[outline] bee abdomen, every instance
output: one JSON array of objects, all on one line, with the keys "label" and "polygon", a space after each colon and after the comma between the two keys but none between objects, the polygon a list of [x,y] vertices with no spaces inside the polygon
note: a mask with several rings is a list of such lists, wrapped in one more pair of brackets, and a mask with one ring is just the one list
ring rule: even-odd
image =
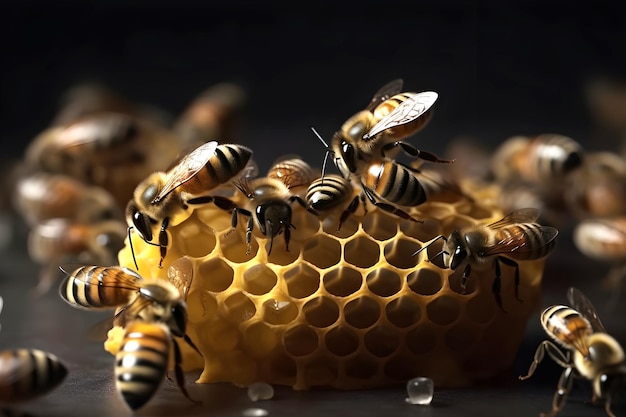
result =
[{"label": "bee abdomen", "polygon": [[404,206],[416,206],[426,201],[426,195],[422,186],[416,177],[406,168],[392,161],[381,162],[370,165],[364,179],[365,185],[371,189],[384,199],[392,203]]},{"label": "bee abdomen", "polygon": [[582,164],[583,160],[583,151],[581,146],[575,141],[567,136],[552,134],[544,134],[535,138],[531,146],[533,156],[530,160],[534,161],[538,181],[545,180],[551,180],[555,177],[561,177],[565,175]]},{"label": "bee abdomen", "polygon": [[311,183],[307,191],[306,199],[310,207],[316,210],[323,211],[333,209],[345,201],[352,196],[353,192],[352,186],[350,182],[344,178],[338,175],[331,174],[315,180]]},{"label": "bee abdomen", "polygon": [[541,316],[541,323],[547,334],[562,345],[568,348],[573,348],[579,346],[581,350],[584,349],[580,345],[592,332],[590,323],[577,311],[569,307],[562,305],[555,305],[544,310]]},{"label": "bee abdomen", "polygon": [[168,363],[170,336],[168,331],[161,325],[137,321],[129,323],[126,327],[125,334],[120,349],[116,356],[115,376],[118,390],[131,409],[135,410],[141,407],[154,395],[165,375]]},{"label": "bee abdomen", "polygon": [[506,233],[516,234],[517,233],[523,233],[526,244],[530,250],[516,252],[515,258],[519,260],[532,260],[542,258],[548,255],[552,250],[556,244],[556,240],[552,239],[547,242],[543,235],[543,231],[545,227],[535,223],[522,223],[511,226],[506,229]]},{"label": "bee abdomen", "polygon": [[9,402],[19,402],[28,400],[45,394],[57,386],[67,376],[67,369],[55,355],[35,349],[15,349],[0,352],[0,401]]},{"label": "bee abdomen", "polygon": [[69,276],[65,280],[61,288],[60,294],[65,301],[76,306],[86,308],[111,308],[127,304],[133,295],[137,292],[135,288],[125,288],[118,283],[121,281],[119,275],[124,274],[124,271],[100,266],[82,266],[76,270]]},{"label": "bee abdomen", "polygon": [[205,167],[210,177],[217,181],[218,185],[224,183],[230,180],[243,170],[251,158],[252,152],[249,148],[240,145],[230,144],[216,146],[215,154],[208,161]]}]

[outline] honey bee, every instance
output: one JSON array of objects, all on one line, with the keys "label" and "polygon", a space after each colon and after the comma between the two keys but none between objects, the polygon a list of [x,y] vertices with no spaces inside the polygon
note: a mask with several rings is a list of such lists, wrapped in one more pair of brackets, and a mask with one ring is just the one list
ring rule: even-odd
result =
[{"label": "honey bee", "polygon": [[43,221],[55,218],[66,218],[81,223],[97,222],[102,220],[123,218],[122,211],[111,194],[100,187],[87,185],[67,175],[42,172],[37,172],[18,179],[15,185],[13,196],[13,201],[18,213],[22,216],[28,225],[32,227]]},{"label": "honey bee", "polygon": [[138,273],[124,267],[81,266],[66,277],[60,289],[60,295],[71,306],[84,309],[102,309],[121,308],[115,316],[124,328],[123,340],[115,359],[115,373],[117,390],[130,408],[135,410],[143,406],[155,394],[166,374],[170,356],[173,352],[176,382],[182,393],[193,402],[185,387],[184,375],[181,366],[181,354],[179,345],[174,337],[182,337],[192,348],[197,349],[186,333],[187,313],[185,300],[193,279],[193,266],[188,258],[181,258],[174,262],[168,271],[168,280],[143,278]]},{"label": "honey bee", "polygon": [[414,253],[416,255],[440,238],[444,240],[443,248],[441,252],[444,265],[454,271],[463,267],[463,273],[461,279],[461,287],[464,292],[467,280],[471,273],[472,266],[492,262],[496,274],[491,288],[497,304],[504,311],[500,294],[501,280],[501,270],[500,263],[513,267],[515,272],[515,296],[519,300],[518,288],[520,279],[518,261],[541,259],[548,255],[555,246],[558,230],[554,227],[538,225],[535,221],[539,215],[539,211],[534,208],[524,208],[513,211],[498,221],[487,225],[472,225],[455,230],[447,237],[440,235]]},{"label": "honey bee", "polygon": [[117,254],[123,247],[127,228],[121,220],[110,220],[94,223],[78,223],[68,219],[56,218],[43,221],[35,225],[30,231],[28,237],[28,253],[31,259],[42,265],[35,293],[41,295],[48,291],[51,284],[56,281],[58,272],[58,265],[67,262],[81,261],[102,264],[115,264]]},{"label": "honey bee", "polygon": [[156,172],[149,176],[136,187],[133,199],[129,201],[126,210],[126,216],[129,226],[136,229],[144,241],[152,244],[153,237],[153,227],[159,227],[158,243],[153,243],[160,247],[161,256],[159,267],[166,255],[169,239],[166,230],[168,226],[178,224],[188,218],[191,213],[190,207],[212,203],[227,210],[232,209],[232,203],[228,198],[209,194],[215,188],[230,181],[247,167],[253,152],[245,146],[233,144],[219,144],[214,140],[200,146],[185,156],[167,172]]},{"label": "honey bee", "polygon": [[316,174],[310,165],[299,157],[295,156],[284,156],[278,159],[270,168],[266,174],[267,178],[274,178],[278,179],[282,182],[293,192],[301,187],[308,187],[315,178]]},{"label": "honey bee", "polygon": [[611,336],[606,331],[593,304],[580,290],[572,287],[568,289],[567,298],[570,305],[556,305],[546,308],[541,315],[541,325],[551,340],[544,340],[537,349],[527,374],[519,377],[521,381],[531,377],[546,354],[564,369],[560,377],[553,399],[551,411],[541,416],[556,416],[563,408],[575,377],[581,377],[591,381],[593,390],[592,403],[604,400],[604,407],[608,416],[615,417],[611,409],[611,404],[615,397],[626,388],[626,366],[624,352],[620,344]]},{"label": "honey bee", "polygon": [[307,189],[306,198],[307,205],[314,214],[321,212],[328,212],[344,205],[350,200],[350,204],[343,210],[338,223],[337,230],[339,231],[342,225],[350,214],[354,213],[359,204],[359,197],[353,198],[354,190],[350,181],[339,175],[333,174],[329,174],[325,176],[315,179]]}]

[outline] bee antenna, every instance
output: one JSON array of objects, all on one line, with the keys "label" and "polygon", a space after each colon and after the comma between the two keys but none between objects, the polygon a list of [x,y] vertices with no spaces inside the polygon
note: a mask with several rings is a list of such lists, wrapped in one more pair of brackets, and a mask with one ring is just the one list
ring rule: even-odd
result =
[{"label": "bee antenna", "polygon": [[327,143],[316,130],[314,127],[310,127],[313,132],[322,143],[326,149],[322,165],[321,173],[322,181],[322,186],[323,184],[323,180],[325,175],[326,167],[328,159],[329,154],[333,152]]},{"label": "bee antenna", "polygon": [[137,263],[133,245],[131,235],[131,231],[133,228],[133,226],[129,226],[127,230],[128,236],[129,245],[131,250],[131,252],[133,259],[134,264],[137,271],[139,271],[138,263]]},{"label": "bee antenna", "polygon": [[[439,235],[430,241],[430,242],[423,246],[412,254],[412,256],[416,256],[417,255],[421,252],[429,247],[438,240],[441,239],[445,241],[447,241],[446,237],[442,235]],[[442,250],[433,257],[434,258],[444,253],[448,253],[446,251]]]}]

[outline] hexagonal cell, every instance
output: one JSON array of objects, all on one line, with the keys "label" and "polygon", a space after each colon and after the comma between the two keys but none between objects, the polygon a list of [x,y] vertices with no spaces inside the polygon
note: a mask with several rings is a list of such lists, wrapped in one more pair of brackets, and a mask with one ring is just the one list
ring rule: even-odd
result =
[{"label": "hexagonal cell", "polygon": [[277,283],[277,277],[273,270],[263,264],[256,264],[245,270],[243,274],[243,284],[242,288],[243,290],[255,295],[263,295],[268,293]]},{"label": "hexagonal cell", "polygon": [[338,376],[338,364],[335,359],[328,357],[320,356],[322,357],[317,357],[307,362],[304,366],[303,373],[304,379],[309,386],[327,386],[332,384],[332,382],[336,380]]},{"label": "hexagonal cell", "polygon": [[388,263],[398,268],[406,269],[416,267],[419,257],[413,255],[420,247],[416,241],[402,237],[399,237],[386,244],[384,250],[384,256]]},{"label": "hexagonal cell", "polygon": [[455,321],[460,317],[462,310],[462,301],[460,298],[447,295],[442,295],[429,302],[426,307],[428,319],[433,323],[441,325],[447,325]]},{"label": "hexagonal cell", "polygon": [[254,322],[243,330],[243,347],[251,356],[259,358],[265,357],[270,354],[275,349],[279,342],[276,331],[266,324],[262,322]]},{"label": "hexagonal cell", "polygon": [[235,292],[227,297],[223,302],[221,306],[222,306],[224,312],[224,316],[229,320],[235,323],[239,323],[247,321],[256,314],[256,308],[254,304],[246,295],[241,292]]},{"label": "hexagonal cell", "polygon": [[348,302],[344,307],[344,313],[345,321],[352,326],[359,329],[364,329],[369,327],[376,323],[380,318],[381,312],[381,308],[378,301],[366,296],[361,296]]},{"label": "hexagonal cell", "polygon": [[234,277],[234,272],[230,265],[223,260],[217,257],[212,257],[214,258],[207,259],[199,263],[196,274],[194,278],[194,285],[213,292],[222,292],[229,288],[233,281]]},{"label": "hexagonal cell", "polygon": [[429,324],[422,324],[417,327],[409,331],[406,336],[405,342],[410,351],[417,355],[423,355],[432,352],[437,346],[439,342],[439,337],[440,331]]},{"label": "hexagonal cell", "polygon": [[435,237],[441,234],[441,229],[438,221],[426,218],[425,217],[423,223],[411,222],[404,222],[400,223],[400,231],[407,236],[412,237],[422,242],[426,242]]},{"label": "hexagonal cell", "polygon": [[[472,268],[472,273],[467,278],[465,284],[465,288],[463,289],[461,284],[463,273],[463,268],[459,268],[449,275],[448,280],[450,289],[456,293],[464,295],[468,295],[473,293],[477,291],[480,286],[478,280],[485,279],[485,275],[489,276],[490,274],[486,274],[481,271],[476,270]],[[493,274],[493,278],[489,278],[492,280],[495,278],[495,271]],[[490,286],[493,281],[489,281]]]},{"label": "hexagonal cell", "polygon": [[360,236],[352,239],[345,244],[344,251],[344,258],[346,262],[357,267],[366,268],[373,266],[378,262],[380,254],[380,248],[377,243],[364,236]]},{"label": "hexagonal cell", "polygon": [[364,343],[366,350],[378,357],[386,357],[395,352],[400,344],[399,334],[398,334],[397,329],[384,325],[378,325],[367,331],[364,336]]},{"label": "hexagonal cell", "polygon": [[376,359],[366,355],[359,355],[346,361],[345,366],[345,372],[347,376],[354,378],[366,380],[370,379],[378,373],[378,369],[379,363]]},{"label": "hexagonal cell", "polygon": [[362,222],[362,228],[368,235],[377,240],[382,241],[393,238],[397,234],[399,222],[388,216],[382,216],[377,212],[365,217]]},{"label": "hexagonal cell", "polygon": [[417,300],[408,295],[402,295],[388,303],[385,308],[387,318],[390,323],[399,328],[403,328],[408,327],[418,322],[421,317],[421,307]]},{"label": "hexagonal cell", "polygon": [[438,293],[443,288],[443,273],[427,267],[421,266],[407,276],[407,282],[409,287],[414,293],[422,295],[433,295]]},{"label": "hexagonal cell", "polygon": [[469,323],[463,322],[454,325],[446,331],[444,338],[444,342],[447,347],[455,351],[464,351],[471,350],[476,341],[478,334],[477,330]]},{"label": "hexagonal cell", "polygon": [[358,350],[359,346],[359,335],[353,330],[345,326],[337,326],[328,331],[325,336],[325,344],[328,351],[338,356],[347,356]]},{"label": "hexagonal cell", "polygon": [[317,333],[311,327],[304,325],[297,325],[287,330],[282,337],[286,352],[295,357],[299,357],[308,355],[316,351],[319,347],[319,341]]},{"label": "hexagonal cell", "polygon": [[468,300],[465,305],[465,316],[470,320],[476,323],[482,324],[486,324],[492,321],[496,316],[496,311],[497,305],[493,301],[493,295],[490,293],[476,293],[473,297]]},{"label": "hexagonal cell", "polygon": [[291,231],[291,241],[300,242],[307,240],[312,235],[316,234],[321,227],[320,220],[315,216],[303,208],[296,202],[294,201],[292,213],[292,224],[296,225]]},{"label": "hexagonal cell", "polygon": [[214,204],[208,204],[195,210],[196,213],[199,220],[203,223],[210,226],[216,234],[223,233],[231,229],[231,215],[228,211],[217,208]]},{"label": "hexagonal cell", "polygon": [[284,272],[283,277],[287,285],[288,292],[291,297],[298,298],[304,298],[310,296],[318,290],[320,286],[320,275],[318,271],[306,264],[302,263],[298,263],[297,265]]},{"label": "hexagonal cell", "polygon": [[186,301],[188,309],[188,319],[189,323],[200,323],[211,320],[214,317],[218,310],[218,304],[215,295],[208,291],[203,289],[193,289],[189,294]]},{"label": "hexagonal cell", "polygon": [[416,376],[415,374],[417,366],[415,358],[408,355],[399,355],[391,358],[386,362],[383,368],[383,372],[385,376],[392,380],[405,382]]},{"label": "hexagonal cell", "polygon": [[446,269],[447,267],[444,262],[443,251],[442,253],[444,241],[440,234],[434,238],[424,243],[424,245],[420,247],[420,252],[414,256],[420,260],[425,260],[437,266],[442,269]]},{"label": "hexagonal cell", "polygon": [[281,301],[271,298],[264,302],[262,307],[263,319],[266,323],[276,325],[287,324],[293,322],[298,315],[299,311],[297,305],[289,301]]},{"label": "hexagonal cell", "polygon": [[328,297],[324,296],[319,296],[306,302],[302,308],[302,310],[308,323],[315,327],[322,328],[330,326],[338,320],[339,316],[339,308],[335,301]]},{"label": "hexagonal cell", "polygon": [[380,268],[370,272],[366,278],[366,284],[371,292],[382,297],[388,297],[396,294],[402,289],[402,279],[394,270]]},{"label": "hexagonal cell", "polygon": [[[298,242],[291,241],[289,245],[289,251],[286,250],[283,241],[277,248],[276,239],[275,237],[272,249],[268,257],[268,262],[279,265],[289,265],[293,263],[297,260],[302,249],[300,243]],[[270,244],[269,239],[266,239],[265,248],[266,252],[270,252]]]},{"label": "hexagonal cell", "polygon": [[355,216],[351,215],[345,220],[340,229],[338,229],[339,225],[340,216],[342,209],[337,213],[333,213],[323,217],[322,224],[322,228],[324,232],[330,235],[335,236],[339,238],[347,238],[354,235],[359,229],[359,222]]},{"label": "hexagonal cell", "polygon": [[360,272],[352,268],[344,266],[335,267],[323,276],[323,283],[325,288],[330,294],[341,297],[345,297],[353,294],[361,288],[363,281],[362,276]]},{"label": "hexagonal cell", "polygon": [[245,239],[245,230],[239,230],[243,227],[240,224],[237,229],[232,229],[220,236],[220,245],[223,256],[230,261],[238,263],[243,263],[248,261],[256,255],[259,249],[259,245],[255,236],[253,234],[250,244],[250,248],[248,249]]},{"label": "hexagonal cell", "polygon": [[192,257],[200,258],[205,256],[212,252],[216,245],[217,239],[212,229],[197,219],[197,216],[194,212],[191,217],[186,221],[180,224],[177,228],[177,233],[174,234],[175,244],[178,249],[183,253]]},{"label": "hexagonal cell", "polygon": [[303,259],[322,269],[337,265],[341,259],[342,248],[339,241],[327,235],[319,235],[311,237],[305,244],[303,251]]}]

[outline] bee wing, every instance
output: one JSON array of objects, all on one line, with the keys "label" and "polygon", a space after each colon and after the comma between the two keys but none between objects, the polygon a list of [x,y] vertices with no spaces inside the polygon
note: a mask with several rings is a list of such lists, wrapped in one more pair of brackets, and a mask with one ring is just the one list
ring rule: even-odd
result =
[{"label": "bee wing", "polygon": [[371,130],[364,135],[363,139],[367,140],[388,129],[398,126],[406,124],[418,118],[431,108],[439,96],[436,92],[428,91],[418,93],[404,101],[397,107],[373,126]]},{"label": "bee wing", "polygon": [[311,166],[300,157],[298,155],[288,154],[276,160],[268,172],[267,176],[279,179],[282,182],[290,189],[302,186],[307,186],[315,179],[316,174]]},{"label": "bee wing", "polygon": [[528,245],[528,241],[523,229],[517,228],[511,231],[513,233],[507,233],[505,237],[484,251],[484,255],[486,256],[511,253],[514,252],[520,254],[528,252],[535,251],[540,247],[545,246],[558,236],[558,230],[549,226],[540,226],[538,230],[542,237],[538,241],[542,244],[533,246]]},{"label": "bee wing", "polygon": [[386,84],[377,91],[366,108],[366,110],[372,111],[378,105],[394,95],[400,93],[403,85],[403,81],[400,77]]},{"label": "bee wing", "polygon": [[158,201],[162,199],[175,189],[191,179],[205,166],[209,159],[213,156],[218,145],[218,141],[210,141],[200,146],[193,151],[182,158],[180,162],[171,169],[167,174],[167,180],[157,196],[154,200]]},{"label": "bee wing", "polygon": [[538,218],[539,214],[539,210],[535,208],[524,208],[515,210],[504,217],[502,219],[488,225],[489,228],[494,229],[498,229],[512,224],[519,223],[533,223]]},{"label": "bee wing", "polygon": [[606,333],[606,329],[600,319],[596,309],[592,303],[581,291],[574,287],[570,287],[567,291],[567,298],[570,306],[577,311],[588,320],[595,332]]},{"label": "bee wing", "polygon": [[193,281],[193,262],[186,256],[178,259],[172,263],[167,272],[168,279],[179,291],[184,300],[186,299],[192,283]]}]

